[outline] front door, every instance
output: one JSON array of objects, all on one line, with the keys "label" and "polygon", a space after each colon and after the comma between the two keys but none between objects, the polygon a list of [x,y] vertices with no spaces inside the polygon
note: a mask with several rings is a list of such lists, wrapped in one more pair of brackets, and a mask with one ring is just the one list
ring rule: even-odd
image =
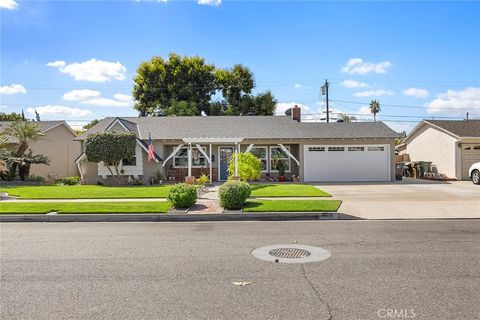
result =
[{"label": "front door", "polygon": [[219,176],[219,180],[222,181],[226,181],[228,177],[228,173],[227,170],[229,162],[231,157],[234,152],[234,147],[219,147],[219,172],[220,172]]}]

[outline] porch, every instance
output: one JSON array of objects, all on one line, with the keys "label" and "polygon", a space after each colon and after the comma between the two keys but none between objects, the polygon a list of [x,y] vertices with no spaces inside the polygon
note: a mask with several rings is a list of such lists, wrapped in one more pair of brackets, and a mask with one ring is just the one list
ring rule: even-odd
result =
[{"label": "porch", "polygon": [[[287,166],[285,173],[286,178],[291,181],[293,176],[298,177],[300,173],[300,163],[298,162],[300,150],[299,144],[285,144],[262,141],[256,142],[246,141],[241,138],[225,138],[221,139],[203,138],[185,138],[180,144],[164,144],[162,147],[165,157],[162,165],[165,170],[166,178],[170,180],[183,181],[185,177],[191,176],[197,177],[204,173],[209,176],[211,182],[216,181],[226,181],[228,177],[228,166],[231,158],[240,152],[250,152],[261,160],[262,168],[262,179],[266,181],[274,181],[278,176],[278,171],[274,159],[279,159],[285,162]],[[235,163],[235,175],[238,175],[238,163]]]}]

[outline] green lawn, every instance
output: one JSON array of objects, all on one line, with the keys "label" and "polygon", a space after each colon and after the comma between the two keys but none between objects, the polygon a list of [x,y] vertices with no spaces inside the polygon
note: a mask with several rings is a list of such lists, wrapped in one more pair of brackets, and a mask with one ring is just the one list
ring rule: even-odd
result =
[{"label": "green lawn", "polygon": [[44,214],[53,211],[64,214],[85,213],[165,213],[172,207],[171,203],[166,201],[154,201],[150,202],[71,202],[29,203],[0,203],[0,214]]},{"label": "green lawn", "polygon": [[254,197],[331,197],[331,195],[324,191],[307,184],[292,184],[287,183],[283,184],[251,184],[252,190],[251,196]]},{"label": "green lawn", "polygon": [[117,187],[93,185],[59,186],[53,185],[55,186],[4,186],[0,187],[0,192],[7,192],[12,196],[16,196],[23,199],[73,199],[112,198],[166,198],[171,185],[149,186],[125,186]]},{"label": "green lawn", "polygon": [[336,212],[341,203],[341,200],[248,200],[243,210],[245,212]]}]

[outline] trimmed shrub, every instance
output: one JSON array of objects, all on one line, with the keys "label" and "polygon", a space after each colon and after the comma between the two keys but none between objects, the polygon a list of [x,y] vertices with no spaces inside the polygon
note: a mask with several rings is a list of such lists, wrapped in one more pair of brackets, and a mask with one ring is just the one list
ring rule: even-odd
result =
[{"label": "trimmed shrub", "polygon": [[181,183],[173,186],[170,190],[167,199],[177,208],[187,208],[191,206],[196,202],[197,196],[197,191],[195,186],[186,184],[185,183]]},{"label": "trimmed shrub", "polygon": [[80,177],[76,176],[70,176],[72,177],[61,178],[63,179],[58,179],[54,180],[54,183],[58,185],[75,185],[79,184],[80,180]]},{"label": "trimmed shrub", "polygon": [[221,206],[227,209],[240,209],[244,204],[251,193],[251,189],[249,184],[245,182],[232,180],[223,184],[219,189],[219,194],[220,202]]}]

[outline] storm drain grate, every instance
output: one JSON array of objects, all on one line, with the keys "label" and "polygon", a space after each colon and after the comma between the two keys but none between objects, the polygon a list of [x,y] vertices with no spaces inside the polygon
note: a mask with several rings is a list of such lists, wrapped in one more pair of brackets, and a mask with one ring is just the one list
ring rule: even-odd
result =
[{"label": "storm drain grate", "polygon": [[304,258],[310,256],[311,254],[309,251],[297,248],[277,248],[270,251],[269,250],[269,254],[274,256],[278,258],[282,258],[293,259]]},{"label": "storm drain grate", "polygon": [[298,263],[317,262],[327,259],[332,255],[329,251],[319,247],[295,244],[294,245],[288,244],[280,244],[276,245],[265,246],[254,249],[251,253],[256,258],[266,261],[278,263]]}]

